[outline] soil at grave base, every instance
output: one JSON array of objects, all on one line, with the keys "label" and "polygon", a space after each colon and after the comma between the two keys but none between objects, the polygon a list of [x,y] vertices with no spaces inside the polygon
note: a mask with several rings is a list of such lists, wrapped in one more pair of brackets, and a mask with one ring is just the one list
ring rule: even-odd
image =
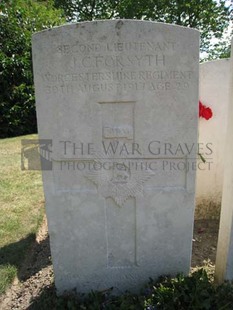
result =
[{"label": "soil at grave base", "polygon": [[[27,256],[27,258],[17,278],[7,292],[0,297],[0,309],[8,310],[9,309],[38,309],[36,305],[40,299],[40,298],[43,293],[43,298],[55,298],[55,292],[53,276],[53,272],[50,253],[49,241],[47,229],[47,223],[45,219],[37,236],[35,244],[33,244]],[[213,278],[218,231],[218,221],[214,220],[199,220],[195,222],[193,242],[192,269],[194,270],[199,267],[205,267],[209,275]]]}]

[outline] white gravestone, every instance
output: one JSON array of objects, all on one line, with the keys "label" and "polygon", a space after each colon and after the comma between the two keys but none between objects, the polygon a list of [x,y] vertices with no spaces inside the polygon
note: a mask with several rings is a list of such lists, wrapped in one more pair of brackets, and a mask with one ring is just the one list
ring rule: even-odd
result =
[{"label": "white gravestone", "polygon": [[233,280],[233,196],[232,191],[233,187],[233,120],[233,55],[233,40],[232,38],[231,49],[230,69],[229,90],[230,88],[229,97],[229,104],[227,116],[227,129],[226,136],[222,138],[225,140],[224,155],[225,153],[224,162],[224,172],[223,183],[222,200],[220,222],[218,241],[216,258],[216,262],[215,279],[219,284],[225,280]]},{"label": "white gravestone", "polygon": [[81,292],[106,289],[113,286],[119,292],[127,289],[136,290],[150,277],[181,272],[189,273],[193,227],[198,103],[199,32],[191,29],[160,23],[124,20],[86,22],[64,26],[35,34],[33,38],[33,56],[37,114],[40,139],[52,139],[52,171],[43,171],[43,178],[52,256],[55,275],[55,283],[59,293],[74,288]]},{"label": "white gravestone", "polygon": [[199,120],[199,140],[200,152],[206,160],[205,164],[200,162],[200,169],[197,170],[196,183],[196,205],[197,203],[196,214],[196,218],[219,218],[222,193],[223,179],[223,169],[225,158],[225,150],[224,152],[227,119],[230,87],[230,59],[221,59],[200,64],[199,94],[199,98],[203,104],[211,108],[213,112],[213,117],[208,120],[201,118]]}]

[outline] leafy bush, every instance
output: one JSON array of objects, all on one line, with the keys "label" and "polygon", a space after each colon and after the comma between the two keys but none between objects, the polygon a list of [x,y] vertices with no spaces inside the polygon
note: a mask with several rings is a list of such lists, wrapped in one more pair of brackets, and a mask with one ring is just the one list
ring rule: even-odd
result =
[{"label": "leafy bush", "polygon": [[94,292],[84,295],[79,295],[74,293],[65,295],[61,297],[56,297],[55,292],[51,287],[47,292],[43,292],[39,299],[34,301],[30,309],[68,309],[72,310],[76,309],[85,310],[113,310],[117,309],[126,310],[189,310],[233,310],[233,285],[229,283],[225,283],[217,287],[209,280],[205,271],[202,269],[195,272],[190,276],[179,275],[175,278],[165,277],[161,278],[157,281],[150,280],[148,284],[142,289],[140,294],[131,294],[128,292],[119,296],[112,296],[111,289],[100,292]]},{"label": "leafy bush", "polygon": [[36,132],[36,122],[35,103],[33,82],[31,52],[31,35],[35,32],[58,25],[64,22],[61,11],[53,8],[51,1],[41,2],[36,2],[32,0],[25,1],[21,0],[5,0],[0,2],[0,112],[0,138],[14,136]]}]

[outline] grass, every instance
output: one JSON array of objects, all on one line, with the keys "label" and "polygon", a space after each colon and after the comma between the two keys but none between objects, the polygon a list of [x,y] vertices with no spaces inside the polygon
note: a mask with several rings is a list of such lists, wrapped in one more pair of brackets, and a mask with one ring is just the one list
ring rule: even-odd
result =
[{"label": "grass", "polygon": [[3,293],[17,275],[21,266],[27,250],[35,239],[35,235],[42,221],[44,213],[44,200],[42,186],[42,180],[40,171],[33,171],[21,170],[21,139],[36,139],[38,135],[29,135],[27,136],[4,139],[0,139],[0,294]]}]

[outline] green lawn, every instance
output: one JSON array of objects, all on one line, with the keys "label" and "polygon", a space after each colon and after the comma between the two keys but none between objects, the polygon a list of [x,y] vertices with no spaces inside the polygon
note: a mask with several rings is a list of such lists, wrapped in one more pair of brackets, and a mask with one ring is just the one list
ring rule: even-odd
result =
[{"label": "green lawn", "polygon": [[42,221],[44,213],[44,199],[42,187],[42,180],[40,171],[35,171],[21,170],[21,139],[36,139],[38,135],[30,135],[26,136],[0,140],[0,294],[3,293],[12,281],[18,274],[19,270],[28,248],[35,239],[35,235]]}]

